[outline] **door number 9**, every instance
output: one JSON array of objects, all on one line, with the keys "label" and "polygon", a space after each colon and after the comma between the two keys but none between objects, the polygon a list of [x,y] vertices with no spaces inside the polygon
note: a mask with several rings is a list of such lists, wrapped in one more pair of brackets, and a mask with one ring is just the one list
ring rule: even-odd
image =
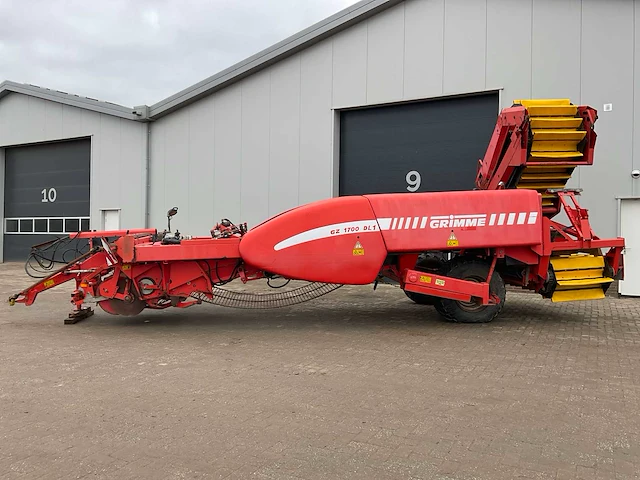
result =
[{"label": "door number 9", "polygon": [[46,188],[41,191],[42,197],[42,198],[41,202],[45,203],[50,202],[55,202],[55,201],[57,197],[57,192],[55,188],[51,188],[47,189]]},{"label": "door number 9", "polygon": [[421,177],[418,171],[412,170],[407,173],[406,177],[406,181],[409,186],[406,187],[408,191],[413,192],[417,191],[420,187],[421,183]]}]

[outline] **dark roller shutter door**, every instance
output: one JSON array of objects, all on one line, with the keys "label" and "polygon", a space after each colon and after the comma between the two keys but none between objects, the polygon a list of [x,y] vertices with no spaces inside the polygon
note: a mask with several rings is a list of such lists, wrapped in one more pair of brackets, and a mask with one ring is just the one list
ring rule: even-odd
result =
[{"label": "dark roller shutter door", "polygon": [[340,121],[340,195],[351,195],[373,193],[440,191],[473,189],[478,162],[484,155],[494,129],[499,109],[498,92],[494,93],[380,107],[342,111]]},{"label": "dark roller shutter door", "polygon": [[[58,142],[10,148],[5,149],[4,248],[4,261],[23,261],[27,259],[32,246],[69,233],[89,229],[90,199],[90,138],[72,141]],[[56,254],[56,259],[63,261],[61,248]],[[71,260],[74,255],[71,251],[63,260]]]}]

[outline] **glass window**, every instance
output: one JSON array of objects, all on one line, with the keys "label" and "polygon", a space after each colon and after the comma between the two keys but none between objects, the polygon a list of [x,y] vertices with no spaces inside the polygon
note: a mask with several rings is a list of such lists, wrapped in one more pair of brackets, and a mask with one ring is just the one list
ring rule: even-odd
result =
[{"label": "glass window", "polygon": [[35,219],[34,224],[34,232],[41,233],[47,233],[48,229],[47,219],[38,218],[40,219]]},{"label": "glass window", "polygon": [[20,233],[32,233],[33,231],[33,219],[21,219],[20,222]]},{"label": "glass window", "polygon": [[50,219],[49,222],[49,232],[52,233],[63,233],[63,220],[61,219]]},{"label": "glass window", "polygon": [[77,218],[73,219],[66,219],[65,222],[65,232],[68,233],[74,233],[79,231],[80,227],[80,220]]},{"label": "glass window", "polygon": [[17,233],[18,231],[18,220],[14,220],[8,219],[5,222],[5,232],[8,233]]},{"label": "glass window", "polygon": [[81,222],[81,231],[89,231],[90,229],[90,224],[89,219],[82,219]]}]

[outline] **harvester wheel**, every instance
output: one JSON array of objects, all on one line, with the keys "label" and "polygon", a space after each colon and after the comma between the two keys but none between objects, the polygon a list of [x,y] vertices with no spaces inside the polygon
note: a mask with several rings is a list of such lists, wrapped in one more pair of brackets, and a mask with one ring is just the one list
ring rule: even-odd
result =
[{"label": "harvester wheel", "polygon": [[[465,302],[442,298],[438,299],[435,305],[436,310],[448,321],[462,323],[486,323],[491,321],[502,311],[506,297],[506,289],[504,281],[498,272],[494,270],[490,283],[490,294],[494,295],[499,298],[500,302],[496,305],[483,305],[478,301]],[[469,281],[484,282],[488,275],[490,268],[488,263],[478,260],[468,260],[454,264],[447,274],[448,276]]]},{"label": "harvester wheel", "polygon": [[405,291],[406,296],[416,304],[425,305],[433,305],[437,298],[433,296],[417,293],[415,292]]}]

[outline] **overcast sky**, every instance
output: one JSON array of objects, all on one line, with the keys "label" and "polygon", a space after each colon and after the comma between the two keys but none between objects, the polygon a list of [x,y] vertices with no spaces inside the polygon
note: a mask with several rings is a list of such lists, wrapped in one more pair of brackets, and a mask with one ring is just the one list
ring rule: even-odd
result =
[{"label": "overcast sky", "polygon": [[0,79],[32,84],[130,106],[154,103],[235,63],[353,4],[355,0],[68,0],[0,0]]}]

